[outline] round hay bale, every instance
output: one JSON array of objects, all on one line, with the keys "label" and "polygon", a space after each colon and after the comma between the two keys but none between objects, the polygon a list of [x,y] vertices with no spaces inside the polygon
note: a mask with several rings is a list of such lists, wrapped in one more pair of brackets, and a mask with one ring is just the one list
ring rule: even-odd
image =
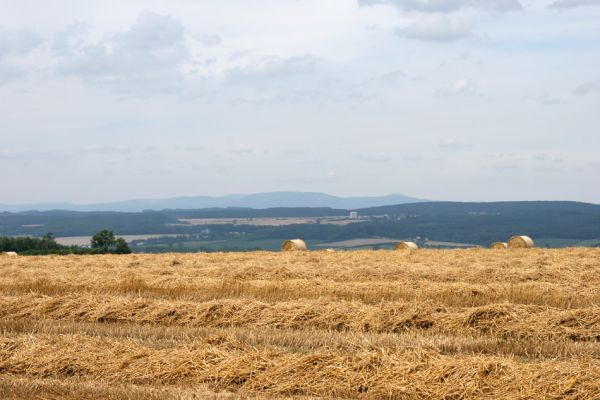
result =
[{"label": "round hay bale", "polygon": [[288,240],[284,241],[281,247],[282,252],[283,251],[304,251],[308,249],[306,244],[303,240],[299,239],[295,239],[291,240]]},{"label": "round hay bale", "polygon": [[15,252],[2,252],[1,251],[0,256],[17,256],[19,255]]},{"label": "round hay bale", "polygon": [[418,249],[418,245],[416,243],[412,242],[400,242],[396,244],[395,249],[398,250],[416,250]]},{"label": "round hay bale", "polygon": [[489,247],[492,249],[506,249],[508,248],[508,244],[504,242],[494,242],[496,243],[491,243],[493,244]]},{"label": "round hay bale", "polygon": [[508,243],[508,248],[532,248],[535,246],[534,242],[530,237],[526,236],[514,236],[512,237],[511,237]]}]

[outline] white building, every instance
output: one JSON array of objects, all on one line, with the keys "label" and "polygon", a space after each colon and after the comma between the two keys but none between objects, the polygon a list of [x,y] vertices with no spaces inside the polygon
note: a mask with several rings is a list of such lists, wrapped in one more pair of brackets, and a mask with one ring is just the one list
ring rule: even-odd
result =
[{"label": "white building", "polygon": [[352,211],[351,213],[350,211],[349,218],[352,219],[358,219],[358,212],[354,211]]}]

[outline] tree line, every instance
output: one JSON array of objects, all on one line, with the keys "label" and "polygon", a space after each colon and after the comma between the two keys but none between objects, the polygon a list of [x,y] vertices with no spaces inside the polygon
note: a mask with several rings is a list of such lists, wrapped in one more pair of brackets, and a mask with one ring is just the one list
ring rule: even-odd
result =
[{"label": "tree line", "polygon": [[47,233],[41,237],[0,237],[0,252],[15,252],[21,255],[38,255],[57,254],[61,255],[70,254],[128,254],[132,252],[124,238],[116,238],[113,232],[108,230],[101,230],[92,237],[89,247],[75,246],[67,246],[59,244],[52,233]]}]

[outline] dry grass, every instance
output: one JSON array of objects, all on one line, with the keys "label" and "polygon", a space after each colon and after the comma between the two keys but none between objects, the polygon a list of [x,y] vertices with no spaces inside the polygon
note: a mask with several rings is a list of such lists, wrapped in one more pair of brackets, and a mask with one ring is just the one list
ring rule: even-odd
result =
[{"label": "dry grass", "polygon": [[0,260],[0,399],[106,398],[110,399],[273,398],[494,398],[517,399],[544,398],[600,399],[600,250],[584,249],[545,250],[529,249],[502,252],[480,249],[444,251],[423,250],[402,254],[392,251],[366,252],[324,252],[133,255],[125,256],[7,257]]}]

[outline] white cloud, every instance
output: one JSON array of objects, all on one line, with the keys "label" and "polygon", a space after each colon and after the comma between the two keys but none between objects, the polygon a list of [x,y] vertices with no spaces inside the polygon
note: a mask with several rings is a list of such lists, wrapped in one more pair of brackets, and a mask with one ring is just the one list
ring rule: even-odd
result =
[{"label": "white cloud", "polygon": [[384,152],[379,152],[375,153],[359,153],[355,155],[355,159],[356,158],[362,161],[370,163],[384,163],[390,161],[391,158],[389,154]]},{"label": "white cloud", "polygon": [[276,104],[286,101],[298,101],[303,99],[312,98],[322,92],[322,88],[319,84],[319,80],[324,79],[317,71],[319,61],[315,56],[308,55],[286,57],[272,56],[253,59],[246,64],[234,67],[225,73],[225,81],[228,95],[236,98],[235,103]]},{"label": "white cloud", "polygon": [[[563,159],[565,169],[595,161],[600,143],[594,102],[600,97],[594,66],[598,64],[596,8],[580,8],[578,12],[550,12],[545,6],[556,1],[522,1],[528,12],[495,14],[500,10],[517,9],[513,3],[462,1],[406,1],[359,8],[356,1],[313,2],[303,1],[261,2],[154,2],[105,0],[101,6],[75,0],[61,0],[59,5],[33,0],[19,0],[2,7],[3,28],[19,32],[37,32],[44,41],[38,46],[0,36],[0,100],[2,180],[17,189],[3,195],[6,201],[26,201],[30,198],[96,202],[105,199],[284,190],[296,186],[290,180],[306,178],[299,190],[321,189],[334,194],[372,194],[389,192],[390,181],[372,179],[381,169],[400,170],[412,164],[419,166],[419,178],[403,180],[403,191],[425,198],[494,200],[501,199],[565,198],[600,202],[600,188],[585,183],[598,180],[598,168],[562,176],[540,174],[535,186],[518,171],[553,165],[554,156]],[[106,165],[129,170],[116,184],[106,179]],[[489,159],[485,154],[512,152],[517,142],[523,159]],[[493,162],[518,166],[501,174],[482,169]],[[85,149],[93,145],[120,146],[124,149]],[[548,152],[547,161],[534,160],[532,153]],[[10,155],[3,147],[36,153]],[[406,29],[402,40],[393,31],[396,26]],[[84,183],[70,190],[69,179]],[[151,3],[154,12],[139,15]],[[151,171],[164,178],[159,186]],[[544,107],[539,103],[558,104],[562,107]]]},{"label": "white cloud", "polygon": [[242,144],[237,144],[228,150],[231,154],[240,155],[248,155],[254,153],[254,147],[250,145]]},{"label": "white cloud", "polygon": [[565,100],[560,98],[548,96],[549,95],[544,95],[546,96],[541,96],[539,99],[542,105],[549,106],[562,106],[567,104],[569,103]]},{"label": "white cloud", "polygon": [[313,73],[317,62],[317,58],[311,55],[305,55],[285,58],[276,56],[264,57],[263,59],[241,67],[236,67],[229,72],[229,82],[236,83],[253,85],[258,84],[267,84],[279,82],[298,77],[309,75]]},{"label": "white cloud", "polygon": [[470,37],[473,25],[462,18],[456,16],[440,15],[436,14],[423,16],[406,27],[395,29],[395,33],[399,36],[417,40],[441,42],[450,42],[459,40]]},{"label": "white cloud", "polygon": [[587,6],[600,6],[600,0],[556,0],[548,6],[548,8],[563,9],[568,9]]},{"label": "white cloud", "polygon": [[55,34],[52,44],[52,51],[58,56],[65,56],[72,55],[74,51],[81,50],[83,43],[83,35],[89,31],[89,24],[83,21],[77,21],[70,24],[66,27]]},{"label": "white cloud", "polygon": [[24,77],[27,75],[26,70],[12,65],[0,65],[0,85],[6,84],[10,82]]},{"label": "white cloud", "polygon": [[595,80],[597,81],[592,81],[584,83],[580,85],[574,90],[574,94],[579,95],[586,95],[594,93],[600,93],[600,80]]},{"label": "white cloud", "polygon": [[444,140],[438,144],[438,147],[445,149],[462,149],[471,147],[472,145],[463,141],[454,138],[450,138]]},{"label": "white cloud", "polygon": [[530,156],[534,161],[545,162],[555,164],[559,164],[563,163],[564,159],[562,157],[551,154],[544,152],[537,152],[539,153],[534,153]]},{"label": "white cloud", "polygon": [[96,156],[102,158],[113,156],[124,156],[132,154],[132,149],[128,147],[118,146],[88,146],[84,147],[79,147],[71,149],[55,148],[49,148],[41,150],[37,149],[28,149],[24,150],[6,149],[0,152],[0,160],[16,161],[21,162],[37,162],[60,161],[65,161],[80,158],[85,159],[89,157]]},{"label": "white cloud", "polygon": [[380,80],[384,83],[393,84],[391,85],[396,85],[402,81],[406,80],[407,76],[403,71],[399,70],[395,70],[383,74],[380,76]]},{"label": "white cloud", "polygon": [[23,56],[40,45],[42,41],[38,35],[28,30],[6,30],[0,27],[0,59],[8,55]]},{"label": "white cloud", "polygon": [[222,41],[221,37],[219,35],[213,34],[209,34],[207,35],[202,35],[200,38],[201,42],[206,46],[211,47],[219,45]]},{"label": "white cloud", "polygon": [[415,153],[407,153],[403,155],[402,159],[409,162],[419,162],[423,160],[423,156],[421,154]]},{"label": "white cloud", "polygon": [[522,9],[520,2],[516,0],[358,0],[359,5],[366,6],[381,4],[386,4],[393,5],[404,11],[433,12],[434,13],[446,13],[468,8],[479,9],[479,10],[495,12],[508,12]]},{"label": "white cloud", "polygon": [[438,89],[436,93],[440,96],[445,97],[449,97],[467,94],[471,93],[474,87],[470,80],[466,78],[464,78],[455,81],[445,87]]},{"label": "white cloud", "polygon": [[289,148],[284,150],[284,154],[286,155],[299,156],[303,156],[307,154],[309,152],[304,148]]},{"label": "white cloud", "polygon": [[180,21],[171,16],[163,16],[147,11],[141,14],[135,23],[127,32],[115,35],[112,39],[83,47],[80,52],[60,63],[58,69],[59,74],[76,76],[91,84],[108,87],[118,92],[137,94],[146,96],[158,93],[172,93],[180,90],[182,77],[180,68],[191,59],[184,41],[184,27]]}]

